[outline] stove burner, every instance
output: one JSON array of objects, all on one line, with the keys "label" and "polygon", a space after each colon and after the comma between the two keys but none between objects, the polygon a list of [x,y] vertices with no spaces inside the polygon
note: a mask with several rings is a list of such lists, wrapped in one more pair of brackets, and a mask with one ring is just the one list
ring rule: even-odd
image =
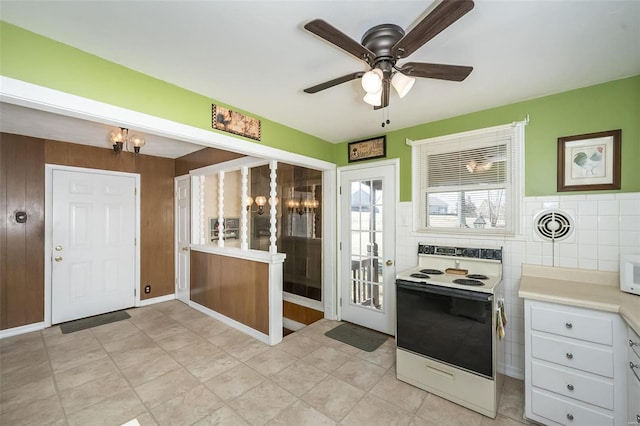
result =
[{"label": "stove burner", "polygon": [[423,269],[419,272],[426,274],[440,275],[444,273],[443,272],[439,270],[435,269]]},{"label": "stove burner", "polygon": [[453,283],[462,285],[473,286],[482,286],[485,284],[480,281],[473,279],[456,279],[452,281],[454,282]]},{"label": "stove burner", "polygon": [[414,278],[422,278],[426,279],[430,278],[430,276],[426,274],[422,273],[413,273],[409,275]]},{"label": "stove burner", "polygon": [[479,274],[469,274],[465,276],[467,277],[467,278],[475,280],[485,280],[489,278],[485,275]]}]

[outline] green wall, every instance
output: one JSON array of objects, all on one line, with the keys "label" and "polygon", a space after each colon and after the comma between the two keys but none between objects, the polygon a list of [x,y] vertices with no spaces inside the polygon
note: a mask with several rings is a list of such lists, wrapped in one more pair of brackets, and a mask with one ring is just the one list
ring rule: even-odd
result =
[{"label": "green wall", "polygon": [[[400,201],[411,201],[411,148],[404,143],[406,139],[417,140],[520,121],[529,115],[530,123],[525,129],[525,196],[532,196],[557,194],[557,137],[568,136],[622,128],[622,145],[621,192],[640,192],[640,87],[640,75],[633,77],[477,112],[439,121],[424,124],[387,133],[387,158],[400,158]],[[340,166],[347,165],[347,142],[335,146],[334,161]]]},{"label": "green wall", "polygon": [[[219,132],[211,128],[211,103],[219,104],[255,117],[255,115],[122,66],[0,20],[0,74],[9,77],[91,99],[141,112],[214,132]],[[262,122],[262,137],[261,144],[331,162],[334,154],[334,145],[323,140],[258,116]]]}]

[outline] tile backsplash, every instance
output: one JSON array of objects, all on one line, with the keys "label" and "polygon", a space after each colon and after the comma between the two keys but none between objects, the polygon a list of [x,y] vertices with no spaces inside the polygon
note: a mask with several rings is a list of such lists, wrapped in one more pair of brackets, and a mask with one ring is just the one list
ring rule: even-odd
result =
[{"label": "tile backsplash", "polygon": [[[564,195],[536,197],[525,197],[522,202],[520,235],[513,237],[472,237],[412,232],[413,203],[409,202],[400,203],[397,211],[396,246],[396,270],[399,272],[417,265],[417,245],[421,242],[446,245],[495,248],[503,246],[503,273],[508,320],[505,341],[505,364],[499,367],[501,371],[512,377],[524,378],[524,315],[523,300],[518,297],[518,293],[522,263],[619,272],[619,254],[640,254],[640,193],[617,193],[619,194]],[[573,219],[573,232],[564,240],[553,243],[543,241],[534,233],[534,219],[539,212],[550,209],[562,211]]]}]

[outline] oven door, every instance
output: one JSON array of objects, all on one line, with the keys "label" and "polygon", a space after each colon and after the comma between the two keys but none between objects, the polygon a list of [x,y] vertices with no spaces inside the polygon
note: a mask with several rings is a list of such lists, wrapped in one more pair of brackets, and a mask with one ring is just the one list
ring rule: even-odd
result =
[{"label": "oven door", "polygon": [[493,348],[494,344],[494,322],[492,304],[493,294],[462,290],[416,282],[396,280],[397,300],[397,328],[396,335],[398,347],[489,378],[494,378]]}]

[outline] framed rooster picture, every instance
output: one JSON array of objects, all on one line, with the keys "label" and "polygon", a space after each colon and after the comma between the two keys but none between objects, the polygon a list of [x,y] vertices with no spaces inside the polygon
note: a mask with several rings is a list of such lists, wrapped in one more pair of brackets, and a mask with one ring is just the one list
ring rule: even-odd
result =
[{"label": "framed rooster picture", "polygon": [[621,189],[621,129],[587,134],[563,137],[558,138],[558,171],[557,192],[570,191],[604,190]]}]

